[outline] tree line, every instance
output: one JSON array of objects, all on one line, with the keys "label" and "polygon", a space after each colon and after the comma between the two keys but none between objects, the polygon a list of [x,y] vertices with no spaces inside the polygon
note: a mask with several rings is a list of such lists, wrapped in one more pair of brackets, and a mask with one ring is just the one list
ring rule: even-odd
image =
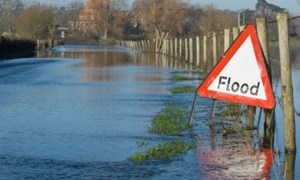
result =
[{"label": "tree line", "polygon": [[[105,39],[137,40],[146,39],[172,37],[183,37],[205,35],[209,35],[212,31],[217,32],[222,32],[224,28],[228,28],[249,23],[254,23],[256,18],[262,16],[267,17],[267,19],[275,19],[274,13],[285,10],[273,4],[269,3],[265,0],[257,0],[255,10],[245,9],[239,11],[221,10],[212,4],[206,5],[193,4],[186,0],[134,0],[132,4],[128,4],[129,1],[123,0],[86,0],[84,4],[79,1],[75,1],[71,3],[66,7],[57,7],[36,3],[28,7],[23,4],[21,0],[0,0],[0,33],[3,35],[11,35],[34,40],[38,39],[55,38],[59,38],[63,28],[66,32],[66,37],[73,39],[75,41],[86,40],[98,42]],[[292,35],[296,37],[300,37],[299,22],[295,21],[291,25],[293,30]]]}]

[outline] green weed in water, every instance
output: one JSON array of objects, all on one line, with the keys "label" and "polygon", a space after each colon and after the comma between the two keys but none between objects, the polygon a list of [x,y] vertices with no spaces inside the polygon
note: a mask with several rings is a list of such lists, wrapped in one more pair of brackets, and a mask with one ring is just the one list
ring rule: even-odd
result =
[{"label": "green weed in water", "polygon": [[197,91],[196,90],[196,88],[192,86],[188,85],[184,85],[184,86],[175,87],[171,89],[171,92],[175,94],[184,93],[188,93]]},{"label": "green weed in water", "polygon": [[162,135],[175,135],[179,132],[190,128],[192,127],[188,125],[187,120],[189,110],[185,108],[174,107],[176,106],[169,105],[164,109],[157,115],[155,117],[149,130],[152,133],[154,133]]},{"label": "green weed in water", "polygon": [[177,155],[186,153],[188,151],[196,146],[196,143],[185,143],[184,141],[180,140],[174,140],[176,141],[169,142],[164,144],[154,145],[144,152],[138,152],[136,153],[128,159],[134,162],[142,162],[150,160],[169,160],[173,157]]},{"label": "green weed in water", "polygon": [[174,71],[170,73],[172,74],[202,74],[204,73],[199,70],[185,70],[183,71]]},{"label": "green weed in water", "polygon": [[195,78],[185,76],[177,75],[173,75],[172,77],[172,81],[185,81],[192,80]]}]

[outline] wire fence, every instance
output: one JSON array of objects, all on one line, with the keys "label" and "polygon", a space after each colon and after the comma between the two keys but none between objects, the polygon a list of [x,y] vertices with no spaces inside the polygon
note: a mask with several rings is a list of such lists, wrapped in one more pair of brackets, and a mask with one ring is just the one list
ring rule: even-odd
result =
[{"label": "wire fence", "polygon": [[[221,58],[228,47],[228,44],[232,43],[238,35],[237,33],[242,30],[244,26],[237,28],[232,28],[230,31],[231,36],[226,39],[225,35],[226,31],[213,33],[213,32],[203,37],[192,37],[182,38],[168,39],[162,43],[162,49],[161,53],[178,59],[195,65],[201,69],[207,72],[211,71],[217,61]],[[292,61],[296,61],[300,59],[298,49],[296,49],[300,47],[300,16],[294,16],[289,18],[289,22],[291,51],[290,54]],[[267,21],[267,25],[269,41],[270,51],[270,55],[269,59],[279,61],[278,38],[278,28],[275,20],[270,20],[272,21]],[[123,45],[143,50],[144,51],[156,51],[154,47],[157,40],[155,39],[151,41],[149,40],[134,42],[120,42],[121,45]],[[279,63],[272,65],[272,75],[274,79],[280,79],[280,70]],[[300,111],[295,106],[295,115],[300,118]],[[278,103],[280,103],[281,98],[277,97]],[[298,65],[300,67],[300,61]]]},{"label": "wire fence", "polygon": [[[251,173],[251,165],[260,165],[262,151],[257,149],[261,147],[263,139],[260,133],[261,118],[265,113],[261,110],[256,108],[256,121],[251,123],[247,122],[247,106],[228,102],[217,101],[216,109],[214,114],[210,114],[212,109],[200,105],[198,109],[200,112],[197,117],[197,123],[201,126],[208,127],[212,125],[209,121],[213,118],[214,128],[212,141],[205,139],[207,136],[200,137],[205,143],[207,141],[214,153],[213,155],[203,152],[201,154],[204,158],[218,161],[215,157],[219,158],[221,170],[232,168],[242,177],[248,177]],[[226,43],[232,43],[237,36],[235,33],[237,29],[230,29],[230,38],[226,39],[226,32],[212,33],[203,37],[197,37],[170,39],[163,42],[162,53],[163,54],[196,66],[201,70],[209,73],[215,64],[215,58],[221,58],[228,47]],[[280,69],[279,57],[278,32],[277,21],[267,21],[267,26],[269,39],[270,55],[268,58],[271,62],[273,89],[277,105],[283,110],[283,106],[281,94]],[[290,58],[296,69],[300,69],[300,53],[298,52],[300,47],[300,16],[289,17],[290,53]],[[276,144],[273,159],[274,163],[272,167],[276,179],[280,179],[280,175],[282,164],[280,157],[280,142],[278,138],[278,128],[276,125],[275,136],[275,140],[273,145]],[[123,42],[119,44],[141,49],[144,51],[153,51],[157,40],[152,41],[136,42]],[[299,107],[293,107],[296,117],[300,117]],[[235,166],[241,166],[242,163],[250,171],[240,169]],[[243,27],[237,30],[242,31]],[[220,176],[224,175],[224,171]],[[218,174],[218,172],[213,173]]]}]

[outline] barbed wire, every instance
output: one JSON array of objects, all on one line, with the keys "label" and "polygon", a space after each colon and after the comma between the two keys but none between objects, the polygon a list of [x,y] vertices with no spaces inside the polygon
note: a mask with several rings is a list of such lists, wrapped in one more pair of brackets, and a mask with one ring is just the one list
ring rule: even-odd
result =
[{"label": "barbed wire", "polygon": [[300,117],[300,112],[296,110],[296,107],[295,109],[295,113],[297,117]]},{"label": "barbed wire", "polygon": [[289,20],[299,19],[300,17],[300,16],[293,16],[295,17],[290,17]]}]

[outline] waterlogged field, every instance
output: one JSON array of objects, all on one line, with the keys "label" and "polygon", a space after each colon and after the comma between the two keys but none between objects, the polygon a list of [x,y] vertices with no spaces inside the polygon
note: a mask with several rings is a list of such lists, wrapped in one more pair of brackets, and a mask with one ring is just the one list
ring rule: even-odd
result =
[{"label": "waterlogged field", "polygon": [[[216,123],[216,131],[210,131],[209,126],[210,107],[213,101],[203,98],[198,99],[193,126],[186,126],[196,87],[200,84],[203,78],[203,74],[190,68],[187,64],[174,60],[117,47],[106,47],[69,45],[59,47],[32,58],[10,60],[0,62],[0,140],[1,147],[0,156],[0,179],[259,179],[264,178],[283,179],[283,165],[284,155],[259,147],[261,137],[254,131],[253,136],[249,136],[249,131],[237,128],[224,130],[221,123]],[[275,140],[275,149],[284,152],[282,114],[280,105],[276,106],[277,125]],[[300,111],[300,105],[298,101],[300,94],[300,73],[299,58],[295,56],[293,74],[296,110]],[[296,155],[295,179],[300,178],[299,164]],[[220,107],[217,114],[229,113]],[[276,88],[276,94],[280,97],[280,88]],[[297,127],[299,127],[299,117],[297,116]],[[281,80],[274,78],[277,84]]]}]

